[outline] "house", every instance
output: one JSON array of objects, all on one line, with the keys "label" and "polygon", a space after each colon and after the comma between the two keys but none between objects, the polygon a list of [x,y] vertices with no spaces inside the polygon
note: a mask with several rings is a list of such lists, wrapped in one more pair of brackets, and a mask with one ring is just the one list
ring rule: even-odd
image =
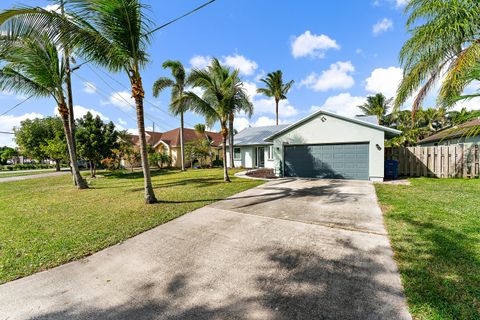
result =
[{"label": "house", "polygon": [[[165,152],[171,156],[172,160],[172,166],[177,167],[181,167],[181,157],[180,134],[180,127],[172,130],[162,133],[160,138],[153,146],[157,152]],[[204,136],[200,134],[193,129],[188,128],[184,128],[183,135],[185,145],[193,142],[196,140],[206,138],[211,142],[212,160],[219,160],[221,157],[221,149],[222,137],[220,133],[206,131]],[[191,165],[189,158],[189,155],[185,154],[185,165],[187,166]],[[207,164],[210,164],[210,159],[207,159]]]},{"label": "house", "polygon": [[480,144],[480,120],[478,117],[477,119],[471,120],[453,127],[444,129],[417,142],[418,146],[445,146],[457,144],[462,144],[469,147],[475,144]]},{"label": "house", "polygon": [[[181,167],[180,127],[172,130],[164,132],[158,132],[146,131],[146,136],[147,144],[154,148],[156,152],[163,153],[167,153],[172,158],[172,167]],[[193,142],[198,139],[207,138],[211,141],[211,148],[213,160],[221,158],[221,147],[222,137],[220,133],[206,131],[204,136],[197,133],[194,129],[184,128],[183,134],[185,146],[186,145]],[[134,145],[139,145],[139,139],[138,135],[128,135]],[[189,156],[185,153],[185,165],[190,166]],[[207,159],[208,163],[211,160]]]},{"label": "house", "polygon": [[[265,139],[278,131],[287,127],[287,125],[282,125],[276,126],[272,126],[251,127],[241,131],[234,136],[234,149],[233,153],[234,157],[234,163],[235,167],[254,168],[274,168],[273,153],[273,142],[266,142]],[[227,149],[227,164],[230,164],[229,149]]]},{"label": "house", "polygon": [[262,167],[273,168],[276,176],[283,177],[334,178],[382,181],[384,176],[384,141],[401,133],[400,131],[379,125],[376,120],[369,117],[360,117],[352,118],[339,115],[331,112],[320,110],[290,125],[274,127],[267,127],[247,128],[236,135],[234,141],[234,158],[235,164],[247,168],[255,168]]}]

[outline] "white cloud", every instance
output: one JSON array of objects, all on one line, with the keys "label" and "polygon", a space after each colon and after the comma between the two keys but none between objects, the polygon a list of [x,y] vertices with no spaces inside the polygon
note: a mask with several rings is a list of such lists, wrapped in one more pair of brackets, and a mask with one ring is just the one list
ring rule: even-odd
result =
[{"label": "white cloud", "polygon": [[302,34],[298,36],[293,38],[291,45],[292,53],[295,58],[304,57],[318,58],[322,58],[325,56],[325,52],[329,49],[339,49],[340,47],[336,42],[336,41],[324,34],[316,35],[307,30]]},{"label": "white cloud", "polygon": [[[98,116],[104,121],[109,121],[109,118],[100,112],[93,109],[83,107],[83,106],[78,105],[74,105],[73,109],[74,109],[75,120],[76,119],[82,118],[84,116],[89,112],[95,117]],[[54,115],[59,116],[58,108],[56,106],[54,109]]]},{"label": "white cloud", "polygon": [[[28,119],[41,118],[45,117],[41,114],[37,113],[27,113],[19,116],[7,115],[0,116],[0,131],[7,132],[13,132],[13,128],[20,126],[21,121]],[[15,135],[7,134],[0,134],[0,146],[6,146],[15,147],[16,145],[13,139]]]},{"label": "white cloud", "polygon": [[127,121],[123,120],[122,118],[118,118],[118,123],[124,126],[127,125]]},{"label": "white cloud", "polygon": [[44,9],[44,10],[56,12],[60,13],[61,12],[60,7],[60,5],[56,4],[50,4],[52,5],[48,5],[42,8]]},{"label": "white cloud", "polygon": [[[266,99],[265,97],[261,99],[254,99],[253,101],[255,114],[275,114],[275,103],[273,98]],[[281,100],[279,104],[279,118],[285,118],[292,117],[298,114],[298,110],[290,104],[288,100]]]},{"label": "white cloud", "polygon": [[[255,61],[248,59],[242,55],[235,54],[233,55],[224,56],[221,63],[227,66],[235,69],[239,69],[240,73],[245,74],[243,75],[249,76],[253,74],[258,67],[258,65]],[[212,58],[213,57],[207,56],[196,55],[191,58],[189,62],[192,68],[203,69],[210,65]]]},{"label": "white cloud", "polygon": [[323,105],[319,106],[312,106],[310,109],[311,113],[321,109],[336,113],[342,115],[352,117],[361,113],[358,107],[363,104],[366,100],[366,98],[361,96],[353,96],[349,93],[342,93],[335,96],[328,97]]},{"label": "white cloud", "polygon": [[193,68],[202,69],[206,68],[210,63],[211,61],[211,57],[207,56],[196,55],[192,57],[189,62],[190,64]]},{"label": "white cloud", "polygon": [[373,70],[370,75],[366,80],[365,88],[368,92],[376,94],[376,93],[380,93],[384,94],[388,98],[395,97],[397,89],[403,77],[403,70],[400,68],[391,66],[387,68],[378,68]]},{"label": "white cloud", "polygon": [[373,34],[376,36],[380,34],[389,30],[393,29],[393,22],[392,20],[388,18],[384,18],[373,25],[372,30]]},{"label": "white cloud", "polygon": [[244,81],[243,83],[243,87],[247,94],[250,98],[252,101],[257,95],[257,86],[255,83],[247,81]]},{"label": "white cloud", "polygon": [[258,65],[255,61],[251,60],[248,59],[241,55],[235,54],[236,55],[231,55],[223,57],[223,63],[226,65],[235,69],[239,69],[240,73],[241,73],[247,76],[252,75],[258,67]]},{"label": "white cloud", "polygon": [[101,101],[101,104],[105,105],[110,104],[119,107],[122,111],[127,112],[131,111],[135,109],[135,102],[133,98],[131,97],[131,93],[127,91],[118,91],[120,92],[115,92],[111,94],[108,100],[109,101]]},{"label": "white cloud", "polygon": [[351,75],[355,69],[353,65],[350,61],[343,62],[339,61],[331,65],[329,69],[322,72],[320,75],[316,73],[312,73],[305,79],[300,82],[300,86],[305,86],[315,91],[326,91],[332,89],[345,89],[349,88],[353,86],[355,82]]},{"label": "white cloud", "polygon": [[236,117],[234,121],[234,127],[237,131],[241,131],[244,129],[249,127],[250,125],[250,121],[248,118],[244,117]]},{"label": "white cloud", "polygon": [[[246,128],[250,127],[269,126],[276,125],[276,119],[265,116],[260,116],[257,120],[252,122],[251,120],[245,117],[237,117],[235,120],[234,124],[234,128],[238,131],[240,131]],[[279,120],[279,124],[285,124],[289,122],[283,120]]]},{"label": "white cloud", "polygon": [[402,7],[406,5],[407,5],[410,0],[396,0],[396,6],[398,7]]},{"label": "white cloud", "polygon": [[93,94],[97,92],[97,88],[95,84],[91,82],[84,82],[84,86],[83,90],[84,92],[89,94]]}]

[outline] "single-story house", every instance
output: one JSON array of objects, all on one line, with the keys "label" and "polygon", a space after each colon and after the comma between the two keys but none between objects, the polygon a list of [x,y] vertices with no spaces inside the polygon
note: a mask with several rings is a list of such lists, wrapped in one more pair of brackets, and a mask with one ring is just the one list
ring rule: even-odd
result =
[{"label": "single-story house", "polygon": [[463,144],[468,147],[469,147],[475,144],[480,144],[480,119],[474,119],[458,125],[453,127],[447,128],[439,131],[434,134],[427,137],[417,142],[418,146],[438,146],[436,145],[445,146],[459,144]]},{"label": "single-story house", "polygon": [[384,141],[401,133],[400,131],[379,125],[377,120],[371,117],[358,117],[352,118],[339,115],[328,111],[320,110],[290,125],[247,128],[238,133],[234,140],[234,160],[236,165],[248,168],[255,168],[262,167],[273,168],[276,176],[283,177],[334,178],[382,181],[384,176]]},{"label": "single-story house", "polygon": [[[146,131],[147,144],[153,147],[157,153],[167,153],[172,158],[172,167],[181,167],[180,134],[180,127],[172,130],[164,132],[158,132]],[[194,129],[184,128],[183,132],[184,142],[185,145],[193,142],[198,139],[208,138],[211,142],[212,160],[221,159],[221,149],[222,137],[220,133],[206,131],[205,135],[197,133]],[[134,145],[139,145],[139,140],[138,135],[130,135],[130,139]],[[185,165],[190,166],[189,156],[185,153]],[[211,159],[206,159],[208,165],[210,160]]]},{"label": "single-story house", "polygon": [[[165,152],[171,156],[173,167],[181,167],[181,157],[180,134],[180,128],[177,128],[163,133],[158,141],[153,146],[156,151],[161,153]],[[194,129],[184,128],[183,133],[184,142],[185,146],[190,143],[198,139],[208,138],[211,142],[212,160],[220,159],[221,152],[218,150],[221,150],[222,137],[220,133],[206,131],[205,135],[197,133]],[[189,159],[189,155],[185,154],[185,165],[190,166],[191,164]],[[206,159],[207,163],[205,164],[210,164],[210,159]]]}]

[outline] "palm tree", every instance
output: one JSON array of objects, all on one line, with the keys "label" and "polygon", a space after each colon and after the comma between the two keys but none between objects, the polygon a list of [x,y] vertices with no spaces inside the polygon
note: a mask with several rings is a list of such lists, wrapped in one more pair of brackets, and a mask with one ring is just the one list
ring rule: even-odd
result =
[{"label": "palm tree", "polygon": [[144,7],[139,0],[76,0],[71,2],[75,17],[70,17],[67,21],[73,35],[71,39],[72,47],[76,48],[77,53],[87,61],[91,61],[113,72],[125,72],[129,79],[131,86],[132,98],[134,99],[137,118],[137,124],[139,136],[141,160],[144,178],[144,193],[145,203],[149,204],[157,202],[153,189],[148,159],[144,119],[144,90],[142,82],[141,72],[148,60],[146,50],[149,40],[149,21],[144,13]]},{"label": "palm tree", "polygon": [[362,105],[357,107],[360,108],[364,115],[371,115],[376,116],[380,124],[384,125],[389,109],[390,109],[390,105],[393,99],[387,99],[383,94],[379,93],[372,96],[368,96],[366,102]]},{"label": "palm tree", "polygon": [[480,58],[480,42],[478,21],[480,21],[480,11],[478,7],[478,0],[449,1],[439,0],[410,0],[405,10],[409,15],[407,22],[407,27],[410,31],[411,37],[405,43],[400,52],[400,61],[404,70],[404,76],[398,88],[394,106],[398,108],[411,96],[418,92],[412,106],[413,113],[419,108],[428,93],[442,76],[446,72],[441,84],[440,93],[438,97],[439,102],[447,106],[451,104],[450,97],[459,96],[470,81],[464,76]]},{"label": "palm tree", "polygon": [[259,80],[265,83],[266,87],[264,88],[258,88],[257,91],[258,93],[263,94],[269,97],[273,97],[275,101],[276,123],[278,127],[279,109],[279,104],[280,100],[287,99],[287,94],[294,82],[294,79],[286,83],[283,82],[283,74],[281,70],[277,70],[277,71],[267,74],[266,78]]},{"label": "palm tree", "polygon": [[205,116],[208,125],[211,126],[216,122],[220,123],[222,136],[224,177],[224,182],[230,182],[226,160],[226,152],[227,138],[229,133],[228,126],[228,121],[231,113],[237,110],[246,108],[251,104],[238,75],[240,70],[231,70],[220,63],[218,59],[214,58],[211,63],[205,70],[193,69],[188,79],[188,83],[195,87],[203,89],[203,93],[201,97],[190,91],[186,92],[183,96],[175,101],[175,103],[186,103],[191,110]]},{"label": "palm tree", "polygon": [[0,16],[0,25],[8,21],[11,29],[23,31],[24,24],[31,25],[37,30],[43,30],[52,39],[56,39],[56,44],[64,48],[74,48],[77,55],[81,57],[87,62],[93,62],[113,72],[125,71],[131,84],[132,97],[135,101],[140,147],[140,153],[144,177],[145,203],[153,203],[157,201],[153,190],[148,159],[145,132],[143,98],[144,100],[144,90],[141,75],[141,70],[148,61],[146,50],[151,32],[149,28],[149,21],[144,13],[145,7],[137,0],[72,0],[65,3],[65,11],[69,13],[65,15],[59,13],[45,10],[41,8],[24,7],[19,9],[6,10]]},{"label": "palm tree", "polygon": [[28,33],[29,37],[25,36],[19,37],[9,34],[2,36],[0,51],[0,58],[5,64],[0,71],[0,89],[40,97],[51,97],[55,100],[64,128],[70,160],[73,174],[77,188],[82,189],[88,188],[88,186],[80,174],[78,167],[69,117],[69,110],[66,101],[63,86],[65,84],[66,74],[64,64],[56,46],[46,34],[40,33],[32,29]]},{"label": "palm tree", "polygon": [[[183,95],[186,84],[187,75],[184,67],[180,61],[167,60],[162,65],[164,69],[169,68],[171,71],[174,80],[166,77],[162,77],[155,81],[153,88],[153,93],[154,97],[158,97],[161,91],[168,87],[172,88],[171,95],[171,102]],[[177,103],[177,104],[170,103],[170,112],[175,116],[180,116],[180,133],[181,155],[181,166],[183,172],[185,170],[184,159],[184,114],[187,110],[186,105]]]}]

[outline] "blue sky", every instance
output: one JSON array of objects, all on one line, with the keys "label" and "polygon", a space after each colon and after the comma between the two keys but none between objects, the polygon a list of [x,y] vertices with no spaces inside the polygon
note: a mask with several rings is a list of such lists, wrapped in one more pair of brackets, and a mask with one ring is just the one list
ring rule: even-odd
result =
[{"label": "blue sky", "polygon": [[[254,94],[256,86],[260,86],[258,79],[268,72],[281,69],[286,80],[295,79],[295,84],[288,96],[288,100],[282,102],[280,110],[280,122],[289,123],[307,115],[314,110],[321,108],[347,115],[358,114],[356,106],[362,103],[367,95],[382,92],[388,96],[393,96],[401,75],[398,60],[398,53],[407,36],[403,11],[405,0],[294,1],[256,0],[218,0],[210,6],[156,33],[149,51],[151,60],[143,74],[143,80],[146,91],[146,125],[151,128],[155,122],[155,131],[164,131],[178,127],[178,119],[168,115],[169,91],[156,100],[152,96],[151,86],[157,77],[169,75],[160,65],[167,59],[178,59],[188,67],[202,67],[213,55],[232,67],[239,68],[246,87],[251,94],[256,114],[250,119],[240,115],[236,121],[238,130],[250,125],[265,125],[274,123],[274,102],[265,97]],[[94,65],[84,65],[74,78],[74,98],[77,116],[89,109],[112,121],[121,128],[136,129],[134,109],[122,99],[129,100],[128,81],[125,74],[108,74]],[[9,131],[22,120],[29,117],[54,115],[55,103],[50,99],[33,99],[0,118],[0,131]],[[151,1],[143,1],[151,6],[149,14],[155,25],[159,25],[201,4],[203,0]],[[0,95],[0,114],[19,102],[23,97],[3,91]],[[2,0],[0,6],[1,11],[18,3],[30,5],[46,6],[52,4],[47,1],[20,1]],[[204,121],[201,117],[188,113],[186,117],[187,127]],[[10,136],[0,134],[0,145],[13,144]]]}]

